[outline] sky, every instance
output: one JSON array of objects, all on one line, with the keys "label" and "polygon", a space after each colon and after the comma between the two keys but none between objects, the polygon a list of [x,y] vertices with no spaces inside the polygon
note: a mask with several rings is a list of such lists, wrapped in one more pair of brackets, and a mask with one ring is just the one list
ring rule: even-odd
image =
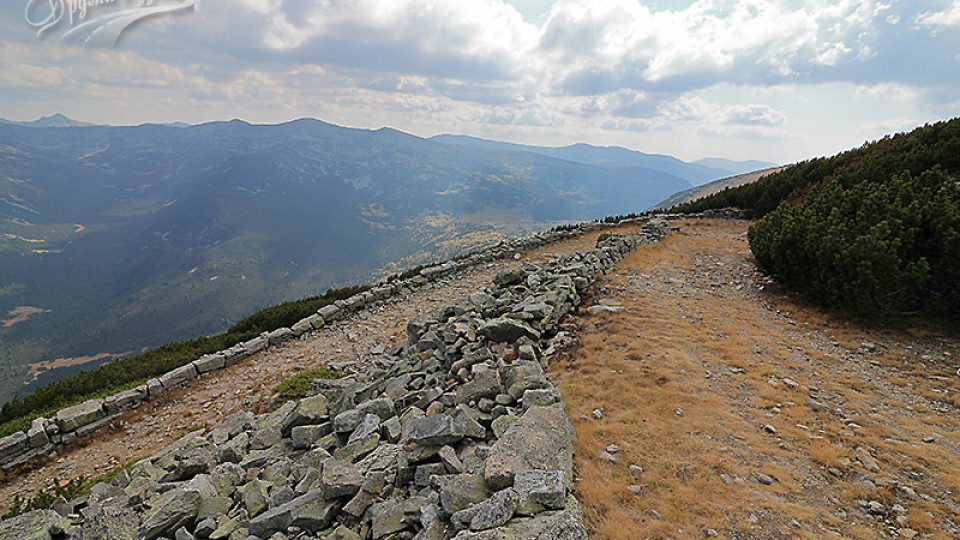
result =
[{"label": "sky", "polygon": [[[889,134],[960,115],[960,0],[101,0],[4,0],[0,9],[0,118],[30,120],[60,112],[78,120],[121,125],[182,121],[190,124],[238,118],[254,123],[277,123],[308,116],[344,126],[374,129],[387,126],[421,136],[455,133],[528,144],[558,146],[581,142],[671,155],[690,161],[710,156],[787,163],[843,151]],[[81,24],[115,13],[195,2],[194,8],[152,15],[128,27],[115,45],[83,47],[62,35]],[[36,27],[59,8],[61,23],[38,36]]]}]

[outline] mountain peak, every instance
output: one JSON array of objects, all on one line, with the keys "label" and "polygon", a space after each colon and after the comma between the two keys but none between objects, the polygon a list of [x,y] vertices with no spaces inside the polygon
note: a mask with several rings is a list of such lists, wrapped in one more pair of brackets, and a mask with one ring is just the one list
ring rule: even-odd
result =
[{"label": "mountain peak", "polygon": [[26,127],[48,128],[53,127],[80,127],[95,126],[96,124],[74,120],[61,113],[56,113],[52,115],[43,117],[37,120],[31,121],[13,121],[0,119],[0,123],[16,125]]}]

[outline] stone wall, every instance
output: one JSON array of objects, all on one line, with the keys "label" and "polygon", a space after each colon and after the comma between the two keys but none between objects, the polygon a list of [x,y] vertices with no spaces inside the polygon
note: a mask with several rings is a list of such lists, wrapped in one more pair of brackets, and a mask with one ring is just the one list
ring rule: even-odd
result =
[{"label": "stone wall", "polygon": [[[206,374],[232,365],[271,346],[277,346],[366,308],[471,267],[514,256],[517,252],[536,248],[592,231],[643,221],[648,218],[638,218],[615,224],[591,222],[578,225],[572,230],[541,233],[519,241],[502,244],[460,260],[447,262],[423,269],[419,275],[407,280],[388,283],[325,307],[289,328],[282,328],[214,354],[207,355],[136,388],[102,399],[95,399],[59,411],[53,419],[35,419],[28,431],[15,433],[0,440],[0,466],[6,471],[12,471],[36,458],[53,455],[57,447],[94,432],[119,417],[124,411],[133,409],[168,390],[182,386]],[[483,313],[507,310],[511,316],[489,322],[487,327],[473,329],[472,337],[504,337],[520,331],[530,343],[517,349],[521,363],[530,360],[530,349],[537,350],[537,343],[546,328],[551,332],[558,320],[576,304],[563,302],[556,305],[508,295],[497,299],[494,306],[479,306]],[[585,255],[590,262],[575,267],[586,274],[569,276],[575,291],[592,277],[603,261],[613,260],[613,254],[634,248],[632,239]],[[428,350],[423,343],[432,343],[441,349],[432,349],[436,358],[447,358],[449,345],[444,340],[451,331],[448,327],[439,333],[432,329],[429,321],[415,322],[411,323],[412,336],[416,334],[421,352]],[[462,378],[470,375],[469,368],[490,358],[471,358],[452,365],[454,376]],[[727,209],[690,216],[669,216],[664,217],[741,218],[742,212]],[[500,276],[497,290],[502,290],[508,278]],[[474,294],[473,299],[479,302],[486,296]],[[510,404],[496,404],[496,407],[506,407]],[[645,239],[651,238],[648,227]],[[461,350],[454,347],[453,356]],[[443,392],[439,386],[433,390]],[[523,399],[519,394],[514,400]]]}]

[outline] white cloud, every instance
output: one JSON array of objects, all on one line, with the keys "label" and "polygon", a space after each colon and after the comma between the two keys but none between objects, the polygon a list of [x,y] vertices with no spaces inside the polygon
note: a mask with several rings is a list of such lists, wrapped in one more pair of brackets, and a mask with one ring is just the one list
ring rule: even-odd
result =
[{"label": "white cloud", "polygon": [[880,99],[905,103],[913,103],[918,101],[923,97],[924,93],[921,89],[897,83],[886,82],[873,85],[862,85],[857,87],[856,94],[859,97],[866,97],[874,99]]},{"label": "white cloud", "polygon": [[927,11],[923,12],[918,15],[916,20],[918,25],[932,27],[936,29],[940,29],[949,27],[960,26],[960,0],[953,0],[951,4],[944,10],[935,12]]},{"label": "white cloud", "polygon": [[773,109],[765,105],[753,104],[755,105],[734,105],[725,110],[723,114],[725,124],[734,125],[746,125],[779,126],[785,124],[786,118],[783,112]]},{"label": "white cloud", "polygon": [[805,64],[832,66],[859,58],[870,45],[862,36],[889,7],[871,0],[816,0],[804,2],[800,8],[791,8],[787,2],[698,0],[684,10],[654,12],[635,0],[610,0],[600,3],[584,0],[560,0],[555,5],[542,31],[540,46],[569,77],[588,74],[599,84],[612,81],[639,88],[646,84],[690,76],[717,80],[741,72],[747,74],[759,70],[770,79],[794,78]]},{"label": "white cloud", "polygon": [[607,131],[628,131],[640,133],[648,131],[657,127],[657,124],[652,121],[643,119],[629,119],[619,118],[617,119],[608,119],[601,123],[601,129]]}]

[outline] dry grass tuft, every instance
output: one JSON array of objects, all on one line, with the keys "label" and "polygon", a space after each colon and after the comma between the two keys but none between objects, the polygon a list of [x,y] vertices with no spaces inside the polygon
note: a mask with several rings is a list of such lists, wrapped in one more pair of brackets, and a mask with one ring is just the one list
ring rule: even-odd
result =
[{"label": "dry grass tuft", "polygon": [[846,452],[824,439],[811,440],[807,450],[811,460],[826,467],[839,467],[841,459],[846,456]]}]

